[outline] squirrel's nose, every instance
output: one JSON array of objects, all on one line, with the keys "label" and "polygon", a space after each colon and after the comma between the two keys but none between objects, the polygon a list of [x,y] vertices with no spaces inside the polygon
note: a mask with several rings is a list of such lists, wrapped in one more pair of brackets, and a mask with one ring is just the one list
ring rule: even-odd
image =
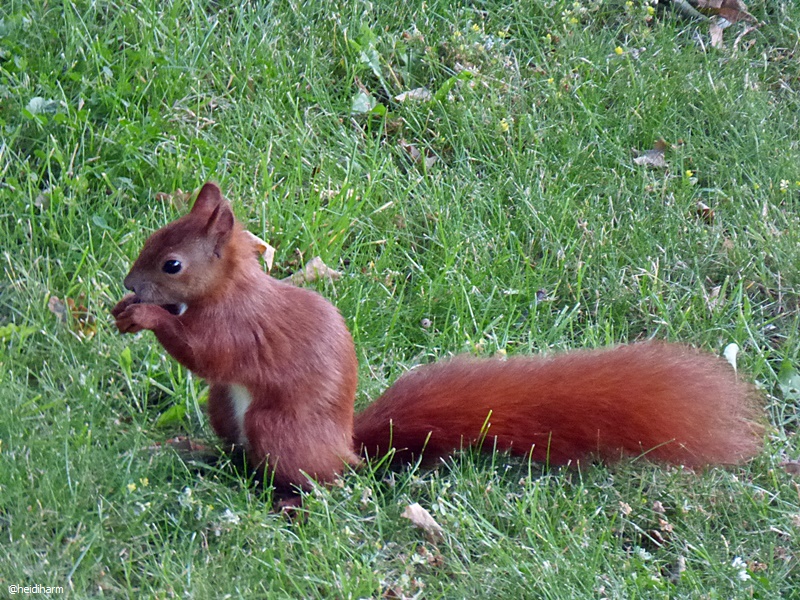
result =
[{"label": "squirrel's nose", "polygon": [[136,292],[135,288],[135,284],[130,274],[128,274],[125,278],[123,282],[125,288],[130,291],[135,293]]}]

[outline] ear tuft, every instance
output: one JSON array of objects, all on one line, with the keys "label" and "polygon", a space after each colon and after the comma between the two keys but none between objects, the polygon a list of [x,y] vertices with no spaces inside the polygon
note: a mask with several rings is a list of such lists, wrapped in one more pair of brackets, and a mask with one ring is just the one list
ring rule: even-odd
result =
[{"label": "ear tuft", "polygon": [[189,214],[196,215],[209,215],[224,202],[220,188],[215,182],[206,182],[199,192],[192,208]]}]

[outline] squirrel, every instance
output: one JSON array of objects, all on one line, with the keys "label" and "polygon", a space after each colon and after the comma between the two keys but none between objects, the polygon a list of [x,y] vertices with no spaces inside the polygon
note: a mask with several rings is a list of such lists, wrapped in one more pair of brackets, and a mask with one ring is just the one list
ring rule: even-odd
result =
[{"label": "squirrel", "polygon": [[353,414],[358,370],[353,340],[339,311],[318,293],[271,278],[261,267],[253,243],[215,183],[203,185],[189,213],[156,231],[148,238],[123,283],[131,292],[111,310],[118,330],[124,334],[148,329],[179,363],[209,382],[208,417],[214,430],[226,443],[243,448],[249,463],[271,472],[275,489],[309,490],[313,482],[330,483],[349,466],[358,466],[362,456],[381,457],[394,450],[393,460],[436,459],[468,445],[499,449],[557,466],[595,458],[607,460],[643,455],[652,460],[695,467],[738,464],[757,454],[763,433],[755,387],[740,379],[724,359],[678,344],[649,341],[596,350],[578,350],[546,357],[523,356],[505,359],[461,357],[411,369],[363,412]]}]

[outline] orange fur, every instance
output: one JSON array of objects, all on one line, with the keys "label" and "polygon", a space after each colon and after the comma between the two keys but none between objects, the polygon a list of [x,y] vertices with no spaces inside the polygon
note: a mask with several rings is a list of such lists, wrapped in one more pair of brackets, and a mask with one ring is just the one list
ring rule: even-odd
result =
[{"label": "orange fur", "polygon": [[596,456],[608,459],[643,454],[653,459],[696,466],[739,463],[758,452],[761,434],[754,392],[721,359],[677,345],[650,342],[596,351],[578,351],[547,358],[514,358],[506,361],[460,358],[413,370],[399,380],[353,421],[357,366],[352,339],[338,310],[316,293],[279,282],[262,271],[251,243],[215,183],[203,186],[190,213],[151,235],[124,282],[134,293],[123,298],[111,311],[122,334],[151,329],[169,354],[210,383],[209,416],[213,428],[224,441],[244,447],[251,461],[272,471],[276,486],[308,488],[309,479],[328,482],[358,460],[354,449],[374,456],[395,447],[397,457],[439,457],[465,445],[494,446],[555,464]]},{"label": "orange fur", "polygon": [[755,424],[756,410],[754,388],[736,378],[731,368],[719,358],[677,344],[641,343],[600,350],[575,351],[550,357],[523,357],[506,360],[461,358],[415,369],[405,375],[355,419],[355,441],[369,454],[377,457],[393,447],[401,454],[421,455],[424,447],[426,459],[447,454],[458,448],[482,443],[556,465],[591,457],[615,460],[626,454],[693,466],[738,463],[758,452],[761,429]]}]

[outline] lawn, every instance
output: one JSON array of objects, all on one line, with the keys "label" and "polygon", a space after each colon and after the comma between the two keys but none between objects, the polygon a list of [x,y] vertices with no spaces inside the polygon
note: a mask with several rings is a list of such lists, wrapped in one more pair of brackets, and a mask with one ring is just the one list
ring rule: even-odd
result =
[{"label": "lawn", "polygon": [[[792,0],[748,0],[759,27],[743,21],[723,31],[723,46],[713,45],[708,24],[643,0],[389,1],[227,2],[192,0],[94,1],[4,0],[0,6],[0,426],[0,594],[14,586],[63,586],[40,597],[174,598],[800,598],[800,489],[798,293],[800,289],[800,6]],[[635,460],[560,470],[495,454],[462,453],[432,470],[365,468],[306,496],[307,518],[294,523],[271,511],[271,496],[225,460],[212,467],[192,464],[165,442],[178,436],[213,446],[215,439],[203,411],[205,385],[164,354],[151,334],[118,335],[108,311],[123,294],[122,280],[148,233],[187,211],[184,196],[211,178],[219,183],[247,228],[276,248],[273,276],[287,277],[316,255],[342,276],[311,284],[339,307],[355,339],[360,364],[359,407],[411,367],[455,354],[546,353],[653,338],[684,342],[718,354],[730,343],[739,345],[738,371],[761,388],[767,427],[763,452],[746,466],[697,472]],[[430,539],[400,515],[415,501],[427,509],[445,530],[441,540]]]}]

